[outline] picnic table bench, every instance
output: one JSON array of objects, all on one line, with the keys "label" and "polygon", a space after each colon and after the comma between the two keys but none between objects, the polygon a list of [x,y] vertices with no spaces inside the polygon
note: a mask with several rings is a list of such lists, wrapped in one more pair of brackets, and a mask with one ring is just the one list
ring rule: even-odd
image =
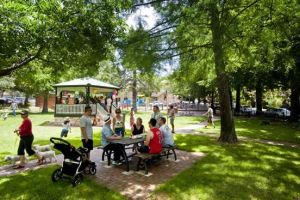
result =
[{"label": "picnic table bench", "polygon": [[139,158],[136,166],[136,171],[138,171],[142,168],[146,169],[145,170],[145,173],[147,176],[148,172],[148,165],[151,164],[151,161],[156,160],[160,160],[162,156],[163,157],[166,156],[168,160],[169,156],[170,155],[174,155],[174,159],[175,161],[177,160],[177,156],[175,150],[176,146],[170,146],[166,147],[163,147],[162,151],[161,152],[157,154],[141,153],[136,154],[135,157]]}]

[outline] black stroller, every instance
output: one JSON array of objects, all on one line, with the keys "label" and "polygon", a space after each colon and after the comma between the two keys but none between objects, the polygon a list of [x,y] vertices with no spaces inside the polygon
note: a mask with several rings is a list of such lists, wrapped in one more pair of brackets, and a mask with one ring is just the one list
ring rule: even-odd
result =
[{"label": "black stroller", "polygon": [[[55,170],[52,175],[52,181],[55,182],[62,178],[69,177],[71,176],[71,178],[73,186],[80,184],[83,178],[83,177],[82,173],[95,175],[96,173],[96,165],[95,163],[90,161],[87,156],[89,151],[85,148],[80,147],[77,149],[73,146],[67,141],[60,138],[51,137],[50,140],[54,145],[54,148],[58,150],[64,155],[64,159],[63,164],[60,168]],[[63,176],[66,175],[68,176]]]}]

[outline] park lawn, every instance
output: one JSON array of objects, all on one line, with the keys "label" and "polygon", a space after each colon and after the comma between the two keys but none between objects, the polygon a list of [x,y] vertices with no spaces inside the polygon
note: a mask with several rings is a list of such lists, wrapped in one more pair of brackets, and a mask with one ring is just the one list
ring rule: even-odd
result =
[{"label": "park lawn", "polygon": [[127,199],[118,193],[109,189],[104,186],[97,183],[91,178],[85,175],[82,183],[73,188],[70,180],[61,180],[55,183],[51,182],[51,175],[54,170],[57,169],[57,166],[52,166],[50,167],[44,168],[33,171],[28,171],[15,175],[10,176],[0,177],[0,189],[1,199],[12,199],[35,200],[56,200],[69,199],[71,200],[76,199],[80,200],[82,199],[97,200],[104,199],[102,200],[110,199],[114,200]]},{"label": "park lawn", "polygon": [[[0,153],[0,166],[7,164],[3,159],[6,155],[16,155],[17,153],[19,138],[16,134],[13,133],[14,129],[18,128],[22,121],[21,117],[19,115],[16,117],[9,116],[6,121],[0,121],[0,131],[1,135],[0,146],[1,146]],[[60,137],[61,127],[57,126],[58,127],[52,126],[44,126],[43,124],[50,121],[54,121],[54,113],[44,114],[38,113],[36,114],[30,114],[30,118],[33,124],[34,144],[38,144],[42,145],[46,144],[50,144],[49,137]],[[71,133],[69,133],[67,139],[73,146],[77,147],[82,146],[81,142],[80,133],[80,127],[72,127]],[[100,134],[101,128],[97,127],[94,127],[94,146],[100,146]],[[31,159],[35,159],[32,156]]]},{"label": "park lawn", "polygon": [[[296,143],[300,144],[300,130],[292,127],[293,126],[289,124],[285,124],[281,122],[271,122],[271,124],[267,125],[263,125],[262,122],[264,120],[255,118],[249,118],[237,117],[236,116],[235,121],[236,132],[238,136],[243,136],[255,139],[261,139],[277,141],[282,141],[287,142]],[[216,121],[215,123],[216,127],[214,130],[212,127],[205,128],[201,128],[199,131],[203,133],[211,134],[212,135],[219,136],[220,132],[220,121]]]},{"label": "park lawn", "polygon": [[[16,155],[17,151],[19,138],[12,132],[20,125],[22,120],[19,114],[15,117],[10,115],[6,121],[0,120],[0,132],[1,136],[0,145],[0,166],[7,164],[3,158],[7,155]],[[59,126],[50,126],[44,125],[50,122],[54,122],[54,114],[52,113],[45,114],[39,113],[33,113],[29,115],[33,125],[33,133],[35,138],[33,143],[42,145],[46,144],[50,144],[49,137],[60,137],[61,127]],[[69,133],[67,139],[73,146],[77,147],[82,146],[80,136],[80,127],[72,127],[71,133]],[[188,126],[192,124],[196,124],[204,118],[200,117],[192,117],[180,117],[176,118],[175,125],[178,126]],[[94,146],[99,146],[101,137],[101,127],[94,127]],[[144,120],[144,124],[147,130],[148,128],[147,121],[146,121],[151,114],[150,112],[138,112],[135,117],[142,117]],[[129,123],[129,115],[127,111],[125,120]],[[126,135],[130,136],[130,130],[127,126]],[[57,150],[56,153],[60,153]],[[31,159],[35,159],[32,156]]]},{"label": "park lawn", "polygon": [[300,199],[300,149],[268,145],[252,142],[243,142],[236,145],[221,145],[217,143],[215,138],[205,136],[176,134],[176,142],[180,150],[206,153],[206,157],[197,162],[190,168],[186,170],[159,187],[153,195],[155,198],[193,200],[199,199],[203,200],[207,199],[222,200],[245,199],[274,199],[278,200],[295,199]]},{"label": "park lawn", "polygon": [[[197,124],[206,120],[206,118],[202,116],[176,116],[175,119],[174,123],[175,125],[175,129],[178,128],[186,127]],[[150,119],[152,112],[148,111],[149,112],[139,111],[135,114],[135,119],[138,117],[142,118],[144,126],[148,129],[148,122]],[[125,120],[129,123],[130,114],[129,111],[124,111],[125,115],[126,115]],[[162,112],[163,116],[167,118],[167,113],[168,112],[164,111]],[[168,123],[170,127],[169,120],[168,122]]]}]

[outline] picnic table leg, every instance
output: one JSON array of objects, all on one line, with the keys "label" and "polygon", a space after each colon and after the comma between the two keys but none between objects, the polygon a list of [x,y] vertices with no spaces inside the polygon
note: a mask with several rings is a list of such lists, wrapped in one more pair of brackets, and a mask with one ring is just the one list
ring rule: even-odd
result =
[{"label": "picnic table leg", "polygon": [[121,151],[123,155],[124,160],[125,158],[126,167],[126,171],[129,172],[129,164],[127,155],[125,150],[125,146],[123,144],[122,148],[120,148]]}]

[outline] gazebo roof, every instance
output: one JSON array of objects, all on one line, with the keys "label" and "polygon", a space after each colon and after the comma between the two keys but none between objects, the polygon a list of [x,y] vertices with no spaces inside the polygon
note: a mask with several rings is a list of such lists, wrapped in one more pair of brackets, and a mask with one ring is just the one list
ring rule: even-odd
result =
[{"label": "gazebo roof", "polygon": [[100,81],[92,78],[87,77],[85,78],[75,79],[70,81],[59,83],[54,85],[54,87],[73,87],[84,86],[97,87],[101,88],[116,89],[120,89],[120,88],[111,84]]}]

